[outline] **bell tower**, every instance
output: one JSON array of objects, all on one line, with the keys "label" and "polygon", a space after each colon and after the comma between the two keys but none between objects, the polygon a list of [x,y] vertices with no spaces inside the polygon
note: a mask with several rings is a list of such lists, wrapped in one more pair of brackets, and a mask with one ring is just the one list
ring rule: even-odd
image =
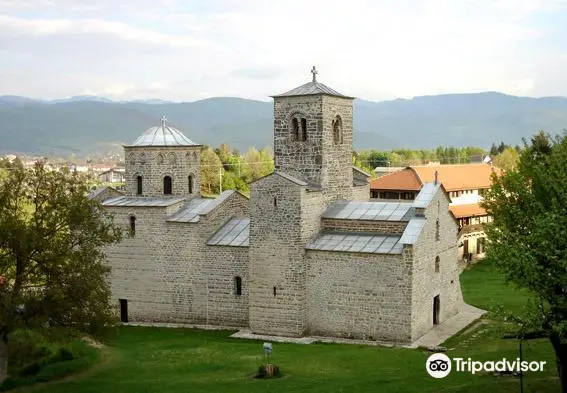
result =
[{"label": "bell tower", "polygon": [[274,100],[274,143],[275,169],[304,181],[315,187],[320,187],[328,200],[349,199],[352,195],[353,176],[352,171],[353,97],[346,96],[317,81],[318,71],[313,67],[311,81],[285,93],[273,96]]}]

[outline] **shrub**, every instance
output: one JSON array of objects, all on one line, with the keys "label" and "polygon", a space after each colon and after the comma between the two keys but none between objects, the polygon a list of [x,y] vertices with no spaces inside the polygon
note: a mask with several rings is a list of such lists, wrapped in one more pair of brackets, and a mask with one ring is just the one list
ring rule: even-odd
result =
[{"label": "shrub", "polygon": [[22,368],[19,374],[19,375],[24,377],[37,375],[41,368],[41,367],[40,363],[36,362],[34,362]]}]

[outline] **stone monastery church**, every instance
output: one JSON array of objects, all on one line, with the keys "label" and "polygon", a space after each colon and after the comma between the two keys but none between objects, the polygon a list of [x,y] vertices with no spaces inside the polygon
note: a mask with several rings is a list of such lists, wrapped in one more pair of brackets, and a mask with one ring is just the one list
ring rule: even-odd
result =
[{"label": "stone monastery church", "polygon": [[200,146],[162,119],[161,126],[150,128],[130,145],[125,146],[127,193],[101,198],[103,205],[130,234],[121,243],[108,247],[106,253],[111,272],[112,294],[124,322],[167,322],[239,327],[261,334],[297,337],[306,335],[364,339],[404,343],[413,342],[437,324],[458,313],[462,303],[457,262],[457,224],[448,209],[449,197],[440,184],[427,183],[413,202],[369,202],[369,176],[352,166],[353,98],[339,93],[316,80],[315,68],[312,81],[274,97],[274,138],[275,172],[252,183],[250,197],[235,191],[224,191],[217,199],[200,197]]}]

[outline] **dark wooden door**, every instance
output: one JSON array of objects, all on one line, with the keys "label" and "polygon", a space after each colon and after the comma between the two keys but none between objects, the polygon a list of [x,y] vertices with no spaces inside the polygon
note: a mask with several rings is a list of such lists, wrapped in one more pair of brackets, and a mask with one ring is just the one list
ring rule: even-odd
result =
[{"label": "dark wooden door", "polygon": [[128,303],[126,299],[119,299],[120,305],[120,318],[121,322],[126,323],[128,322]]}]

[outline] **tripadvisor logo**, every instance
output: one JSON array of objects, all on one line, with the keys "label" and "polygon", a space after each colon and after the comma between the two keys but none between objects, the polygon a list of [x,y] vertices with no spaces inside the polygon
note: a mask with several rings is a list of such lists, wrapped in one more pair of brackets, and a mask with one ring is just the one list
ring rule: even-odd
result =
[{"label": "tripadvisor logo", "polygon": [[540,371],[544,371],[545,361],[522,361],[518,358],[512,361],[510,361],[505,358],[498,361],[474,361],[470,358],[466,359],[462,358],[454,358],[451,360],[447,355],[440,353],[430,355],[426,362],[426,370],[431,377],[438,378],[444,378],[452,371],[452,362],[454,362],[456,371],[461,372],[468,372],[472,374],[479,372],[501,372],[505,371],[518,372],[525,372],[530,371],[535,372]]}]

